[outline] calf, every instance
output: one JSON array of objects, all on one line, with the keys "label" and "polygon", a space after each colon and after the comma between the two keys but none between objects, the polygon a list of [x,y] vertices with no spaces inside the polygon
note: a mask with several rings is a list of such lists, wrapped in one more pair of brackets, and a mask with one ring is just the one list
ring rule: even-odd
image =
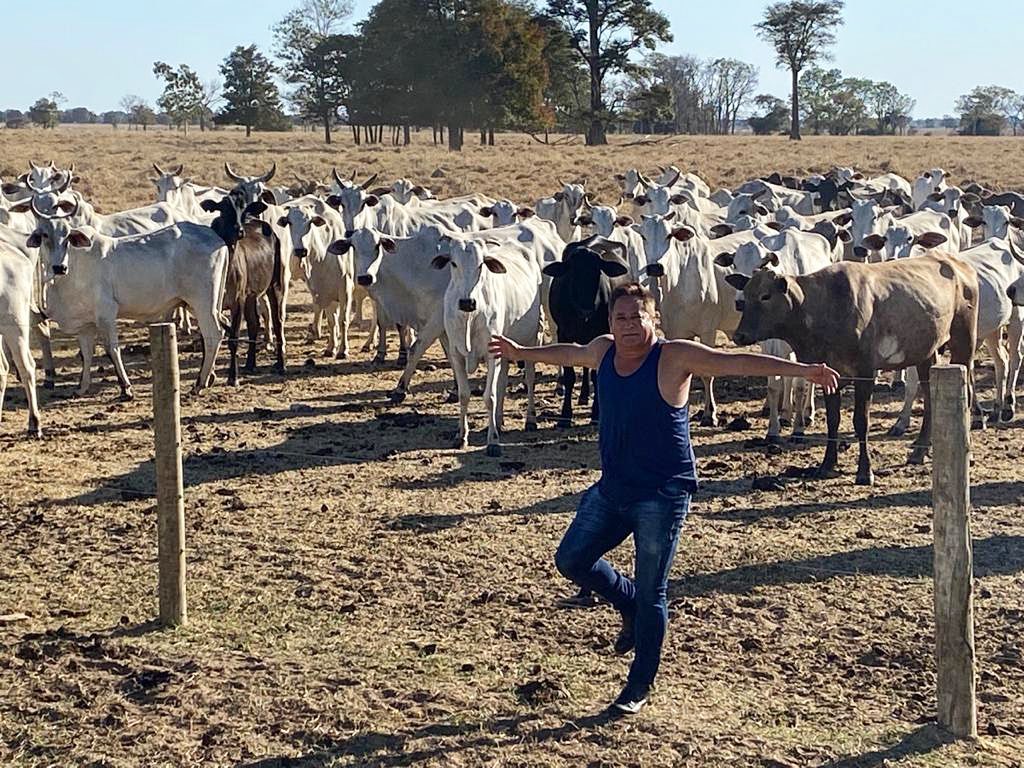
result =
[{"label": "calf", "polygon": [[204,341],[204,360],[193,392],[212,384],[214,363],[223,335],[219,321],[229,256],[224,240],[209,227],[185,222],[143,235],[111,238],[87,226],[73,227],[68,220],[74,216],[74,207],[68,214],[43,214],[31,200],[38,227],[28,239],[28,246],[40,248],[53,283],[48,295],[48,310],[62,331],[77,335],[84,364],[79,394],[87,394],[91,381],[91,365],[97,333],[105,345],[115,367],[124,400],[134,397],[120,353],[117,326],[117,319],[148,320],[165,317],[168,312],[184,304],[190,308],[199,325]]},{"label": "calf", "polygon": [[[923,385],[925,408],[923,424],[909,461],[921,464],[930,445],[931,405],[928,382],[939,349],[947,343],[953,364],[963,364],[971,371],[976,343],[979,287],[975,269],[952,257],[927,254],[916,258],[878,264],[838,263],[808,275],[786,277],[764,269],[750,277],[731,275],[728,282],[743,292],[743,314],[733,339],[740,347],[773,337],[788,342],[801,362],[826,362],[844,377],[855,379],[854,426],[860,447],[856,483],[866,485],[874,483],[867,443],[868,421],[875,375],[880,370],[898,370],[914,364]],[[818,474],[822,477],[833,475],[837,463],[840,392],[826,396],[828,443]]]},{"label": "calf", "polygon": [[[551,312],[557,324],[559,343],[588,344],[597,337],[609,333],[608,302],[614,288],[632,279],[626,264],[626,246],[596,234],[585,240],[567,245],[561,261],[544,266],[543,273],[552,278],[550,297]],[[575,382],[575,370],[570,366],[562,368],[563,402],[559,426],[568,427],[572,422],[572,392]],[[590,371],[584,367],[581,388],[580,405],[585,404],[589,387]],[[598,395],[596,381],[591,408],[591,421],[596,422],[599,414]]]},{"label": "calf", "polygon": [[[488,354],[488,344],[494,335],[505,336],[518,343],[533,346],[540,341],[540,293],[541,273],[536,261],[518,241],[491,243],[467,235],[455,235],[441,241],[441,252],[432,261],[436,269],[453,269],[444,299],[444,316],[449,358],[457,383],[461,415],[454,447],[465,448],[468,444],[468,409],[470,394],[469,377],[482,361],[488,364],[484,398],[488,413],[487,456],[500,456],[499,431],[502,427],[504,398],[508,374],[508,362],[502,358],[500,362]],[[537,426],[534,397],[535,367],[529,362],[524,365],[527,393],[526,430],[535,430]]]},{"label": "calf", "polygon": [[29,335],[33,290],[37,270],[35,260],[28,257],[20,250],[0,241],[0,414],[1,418],[9,368],[5,347],[9,351],[25,392],[28,409],[28,436],[35,438],[41,437],[40,417],[35,384],[35,364],[30,352]]}]

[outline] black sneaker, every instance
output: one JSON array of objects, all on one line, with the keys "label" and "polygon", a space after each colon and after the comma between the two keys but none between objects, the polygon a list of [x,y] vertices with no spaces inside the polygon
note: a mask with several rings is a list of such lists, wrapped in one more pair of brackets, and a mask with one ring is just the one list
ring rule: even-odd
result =
[{"label": "black sneaker", "polygon": [[625,714],[632,715],[639,713],[640,711],[647,702],[650,690],[649,686],[627,683],[623,690],[617,698],[612,704],[612,709]]},{"label": "black sneaker", "polygon": [[634,617],[631,615],[622,614],[622,626],[614,644],[614,652],[619,655],[624,655],[634,648],[635,643],[634,624]]}]

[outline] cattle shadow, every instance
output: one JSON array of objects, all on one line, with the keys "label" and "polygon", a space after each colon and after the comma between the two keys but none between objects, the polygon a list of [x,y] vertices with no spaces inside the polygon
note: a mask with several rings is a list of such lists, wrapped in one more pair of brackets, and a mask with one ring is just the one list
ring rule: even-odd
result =
[{"label": "cattle shadow", "polygon": [[896,743],[891,746],[857,755],[852,755],[835,759],[821,764],[821,768],[878,768],[906,758],[925,755],[945,745],[955,743],[956,739],[950,734],[934,724],[927,724],[907,733]]},{"label": "cattle shadow", "polygon": [[528,518],[550,515],[565,515],[568,521],[576,511],[582,492],[546,498],[525,506],[505,508],[495,499],[484,510],[453,513],[448,514],[429,512],[401,514],[392,518],[385,524],[389,529],[409,531],[418,534],[430,534],[450,529],[465,524],[496,517],[511,518],[515,517]]},{"label": "cattle shadow", "polygon": [[[746,594],[760,587],[815,583],[828,579],[851,576],[883,576],[905,578],[931,577],[933,573],[933,546],[901,546],[874,547],[776,562],[745,565],[710,573],[695,573],[671,580],[669,586],[669,600],[720,594]],[[1017,574],[1024,571],[1024,536],[1000,534],[973,540],[974,574],[976,578]]]}]

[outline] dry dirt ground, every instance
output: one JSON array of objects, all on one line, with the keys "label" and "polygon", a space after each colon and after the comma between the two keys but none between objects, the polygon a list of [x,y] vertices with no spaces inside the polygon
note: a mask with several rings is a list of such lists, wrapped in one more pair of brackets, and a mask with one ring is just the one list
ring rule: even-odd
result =
[{"label": "dry dirt ground", "polygon": [[[405,405],[389,406],[386,395],[399,375],[393,364],[376,370],[365,353],[343,362],[322,359],[320,342],[306,342],[307,296],[297,289],[288,325],[290,372],[284,377],[268,374],[269,359],[236,390],[221,386],[183,403],[190,625],[172,632],[154,628],[156,557],[148,345],[142,329],[124,332],[137,401],[122,405],[108,364],[84,399],[73,396],[78,369],[71,340],[59,340],[59,388],[43,395],[45,440],[24,442],[24,396],[12,380],[0,433],[0,615],[26,614],[21,621],[0,620],[0,764],[18,766],[806,766],[1019,766],[1024,764],[1024,533],[1020,420],[974,435],[973,489],[980,740],[950,744],[935,727],[929,467],[906,467],[907,441],[883,434],[899,405],[890,394],[876,399],[872,437],[877,479],[872,490],[853,486],[854,449],[841,456],[845,475],[829,482],[782,478],[782,490],[752,491],[752,479],[817,463],[822,446],[788,447],[779,455],[748,443],[763,434],[762,382],[720,381],[724,423],[744,415],[752,425],[745,431],[694,429],[703,484],[683,533],[670,584],[671,623],[655,699],[636,720],[608,720],[601,712],[624,680],[629,661],[610,652],[617,624],[607,606],[572,608],[562,602],[574,592],[553,567],[553,553],[580,494],[598,476],[594,429],[586,425],[560,432],[545,418],[538,433],[522,432],[524,398],[509,400],[504,457],[484,457],[482,402],[473,399],[475,432],[468,452],[445,448],[457,412],[441,400],[448,378],[439,348],[432,351]],[[91,183],[108,205],[149,199],[143,180],[148,159],[174,160],[171,143],[187,162],[213,169],[224,154],[244,155],[238,136],[120,138],[131,157],[86,151],[107,138],[91,131],[19,134],[0,131],[0,165],[20,167],[28,156],[78,160],[86,181],[103,166],[107,185],[116,168],[134,179],[132,196]],[[558,173],[528,140],[507,141],[520,159],[474,147],[462,158],[418,146],[409,152],[423,168],[502,165],[506,194],[528,197]],[[792,145],[771,141],[696,139],[648,152],[643,164],[678,162],[705,145],[750,176]],[[916,167],[976,163],[996,171],[1005,142],[907,139]],[[901,141],[804,142],[808,168],[874,156],[900,159]],[[343,147],[306,164],[401,170],[404,151]],[[623,166],[612,148],[593,154],[571,148],[575,170],[602,176]],[[318,147],[310,135],[258,140],[248,168],[274,157],[273,141]],[[539,386],[543,413],[558,408],[549,371]],[[194,376],[198,357],[183,346],[183,378]],[[628,570],[633,552],[626,544],[612,558]],[[702,166],[708,176],[725,181],[730,168]]]}]

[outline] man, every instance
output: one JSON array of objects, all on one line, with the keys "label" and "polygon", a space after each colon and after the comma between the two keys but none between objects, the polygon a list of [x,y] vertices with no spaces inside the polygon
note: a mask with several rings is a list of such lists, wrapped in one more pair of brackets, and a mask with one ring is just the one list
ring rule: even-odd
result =
[{"label": "man", "polygon": [[[575,517],[555,553],[556,566],[565,577],[605,598],[622,615],[622,628],[614,648],[618,654],[636,650],[626,685],[612,706],[623,713],[635,714],[645,705],[658,668],[667,624],[667,582],[681,526],[687,514],[691,496],[698,484],[689,433],[688,404],[690,387],[693,376],[800,376],[832,393],[838,387],[838,373],[823,364],[807,365],[760,354],[719,351],[696,342],[658,339],[655,328],[656,316],[652,295],[637,282],[617,287],[609,300],[611,335],[603,335],[586,345],[558,344],[526,348],[498,335],[490,343],[490,354],[513,361],[526,360],[557,366],[579,366],[597,370],[597,388],[601,398],[599,441],[602,469],[601,479],[584,494]],[[615,570],[603,557],[632,533],[636,552],[633,581]]]}]

